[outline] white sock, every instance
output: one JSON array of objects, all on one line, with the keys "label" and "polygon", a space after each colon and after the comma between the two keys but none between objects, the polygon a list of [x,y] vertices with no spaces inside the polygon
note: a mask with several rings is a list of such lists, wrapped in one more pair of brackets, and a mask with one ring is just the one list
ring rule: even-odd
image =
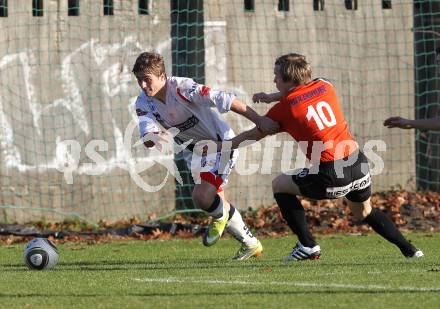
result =
[{"label": "white sock", "polygon": [[231,210],[234,209],[234,213],[228,222],[226,227],[229,233],[236,239],[240,242],[248,246],[252,246],[257,244],[258,240],[251,232],[244,222],[239,211],[230,205]]}]

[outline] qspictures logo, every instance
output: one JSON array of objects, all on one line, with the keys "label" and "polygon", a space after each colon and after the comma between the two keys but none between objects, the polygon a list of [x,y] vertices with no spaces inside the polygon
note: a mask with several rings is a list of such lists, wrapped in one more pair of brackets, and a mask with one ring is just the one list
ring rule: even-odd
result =
[{"label": "qspictures logo", "polygon": [[[270,136],[260,141],[244,141],[238,148],[242,157],[247,158],[247,152],[261,153],[261,160],[250,163],[245,160],[236,160],[236,150],[232,150],[230,141],[221,142],[208,140],[194,141],[193,139],[182,141],[178,136],[180,130],[174,127],[157,134],[149,133],[141,139],[133,137],[137,134],[137,120],[132,120],[126,128],[123,138],[123,149],[125,161],[120,163],[119,167],[128,171],[131,178],[137,186],[147,192],[156,192],[163,188],[171,175],[183,186],[183,180],[174,160],[175,155],[182,154],[189,168],[195,184],[200,183],[200,172],[215,172],[219,174],[228,174],[234,166],[236,174],[245,176],[254,174],[271,175],[281,172],[292,175],[301,173],[307,166],[309,174],[318,173],[321,153],[329,148],[335,148],[335,153],[360,148],[354,141],[343,141],[334,146],[331,142],[322,143],[317,141],[312,144],[311,160],[307,159],[305,153],[310,144],[306,141],[277,141],[275,136]],[[63,140],[58,143],[56,153],[58,165],[57,169],[63,173],[66,183],[73,184],[75,175],[79,169],[83,168],[88,175],[101,175],[105,173],[107,162],[100,153],[108,151],[108,143],[104,140],[91,140],[84,148],[84,153],[92,162],[84,163],[80,162],[82,147],[77,140]],[[382,173],[384,166],[384,161],[375,151],[386,152],[386,143],[381,140],[368,140],[361,149],[371,164],[362,163],[363,172],[373,176]],[[159,184],[155,185],[149,184],[148,177],[142,176],[144,172],[156,165],[160,165],[167,173]],[[344,178],[344,168],[354,163],[357,158],[351,156],[350,159],[335,161],[335,171],[338,178]],[[147,153],[147,157],[139,158],[133,156],[133,150],[139,147]],[[281,152],[281,160],[275,161],[274,159],[276,152]],[[154,147],[146,148],[144,143],[152,142]]]}]

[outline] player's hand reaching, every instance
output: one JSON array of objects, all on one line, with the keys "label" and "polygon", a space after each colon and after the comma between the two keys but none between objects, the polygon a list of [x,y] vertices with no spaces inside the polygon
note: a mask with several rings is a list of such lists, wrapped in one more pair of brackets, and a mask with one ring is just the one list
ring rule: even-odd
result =
[{"label": "player's hand reaching", "polygon": [[258,130],[265,134],[270,135],[275,134],[279,132],[280,127],[278,123],[269,118],[264,116],[260,116],[257,125]]},{"label": "player's hand reaching", "polygon": [[387,119],[386,119],[383,124],[387,127],[390,128],[395,128],[395,127],[403,129],[410,129],[414,128],[411,120],[400,117],[391,117]]},{"label": "player's hand reaching", "polygon": [[173,137],[169,132],[163,131],[161,132],[151,132],[147,134],[137,142],[133,145],[133,147],[137,147],[138,145],[143,144],[148,148],[156,147],[157,148],[159,152],[164,153],[172,152],[174,144]]},{"label": "player's hand reaching", "polygon": [[279,93],[271,93],[269,94],[262,92],[258,93],[255,93],[252,98],[252,101],[255,103],[269,103],[273,102],[278,101],[281,99],[281,94]]},{"label": "player's hand reaching", "polygon": [[161,133],[156,135],[157,137],[155,142],[155,146],[159,151],[160,152],[164,154],[172,154],[174,150],[174,136],[172,135],[167,131],[162,131]]}]

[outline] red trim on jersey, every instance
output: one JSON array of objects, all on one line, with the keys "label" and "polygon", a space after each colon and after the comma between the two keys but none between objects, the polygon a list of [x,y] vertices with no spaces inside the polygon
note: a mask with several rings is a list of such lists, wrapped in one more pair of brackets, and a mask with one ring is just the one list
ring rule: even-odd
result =
[{"label": "red trim on jersey", "polygon": [[208,87],[204,85],[203,85],[199,92],[200,92],[201,95],[204,96],[208,95],[211,89]]},{"label": "red trim on jersey", "polygon": [[200,178],[205,181],[211,184],[216,187],[217,191],[217,193],[222,192],[223,190],[221,187],[222,183],[223,185],[223,180],[221,176],[213,174],[212,172],[203,172],[201,173],[200,174]]},{"label": "red trim on jersey", "polygon": [[191,103],[191,101],[181,94],[180,89],[178,88],[176,88],[176,91],[179,97],[185,101],[189,103]]}]

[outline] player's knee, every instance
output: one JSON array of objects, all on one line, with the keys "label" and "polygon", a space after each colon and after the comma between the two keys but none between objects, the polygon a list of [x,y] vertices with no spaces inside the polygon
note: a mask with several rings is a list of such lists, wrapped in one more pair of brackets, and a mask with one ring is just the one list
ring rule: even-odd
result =
[{"label": "player's knee", "polygon": [[192,198],[194,202],[199,208],[204,209],[208,209],[211,205],[215,197],[216,196],[213,196],[208,192],[201,190],[194,190],[192,193]]},{"label": "player's knee", "polygon": [[363,204],[362,215],[362,219],[364,219],[368,216],[369,216],[372,211],[372,209],[371,205],[368,200],[368,203],[364,202]]},{"label": "player's knee", "polygon": [[355,218],[355,220],[361,221],[366,218],[363,215],[362,209],[355,209],[357,210],[352,209],[352,213],[354,218]]},{"label": "player's knee", "polygon": [[283,174],[281,174],[272,181],[272,189],[274,194],[277,193],[287,193],[294,194],[298,194],[294,192],[292,190],[292,182],[290,179],[291,176]]},{"label": "player's knee", "polygon": [[272,190],[274,194],[277,193],[282,193],[282,175],[281,175],[272,180]]},{"label": "player's knee", "polygon": [[369,200],[368,200],[364,202],[354,202],[348,201],[348,204],[351,211],[356,220],[363,220],[371,213],[372,209]]},{"label": "player's knee", "polygon": [[207,208],[202,206],[204,206],[203,204],[204,198],[202,193],[198,190],[194,190],[192,193],[192,198],[195,204],[200,208]]}]

